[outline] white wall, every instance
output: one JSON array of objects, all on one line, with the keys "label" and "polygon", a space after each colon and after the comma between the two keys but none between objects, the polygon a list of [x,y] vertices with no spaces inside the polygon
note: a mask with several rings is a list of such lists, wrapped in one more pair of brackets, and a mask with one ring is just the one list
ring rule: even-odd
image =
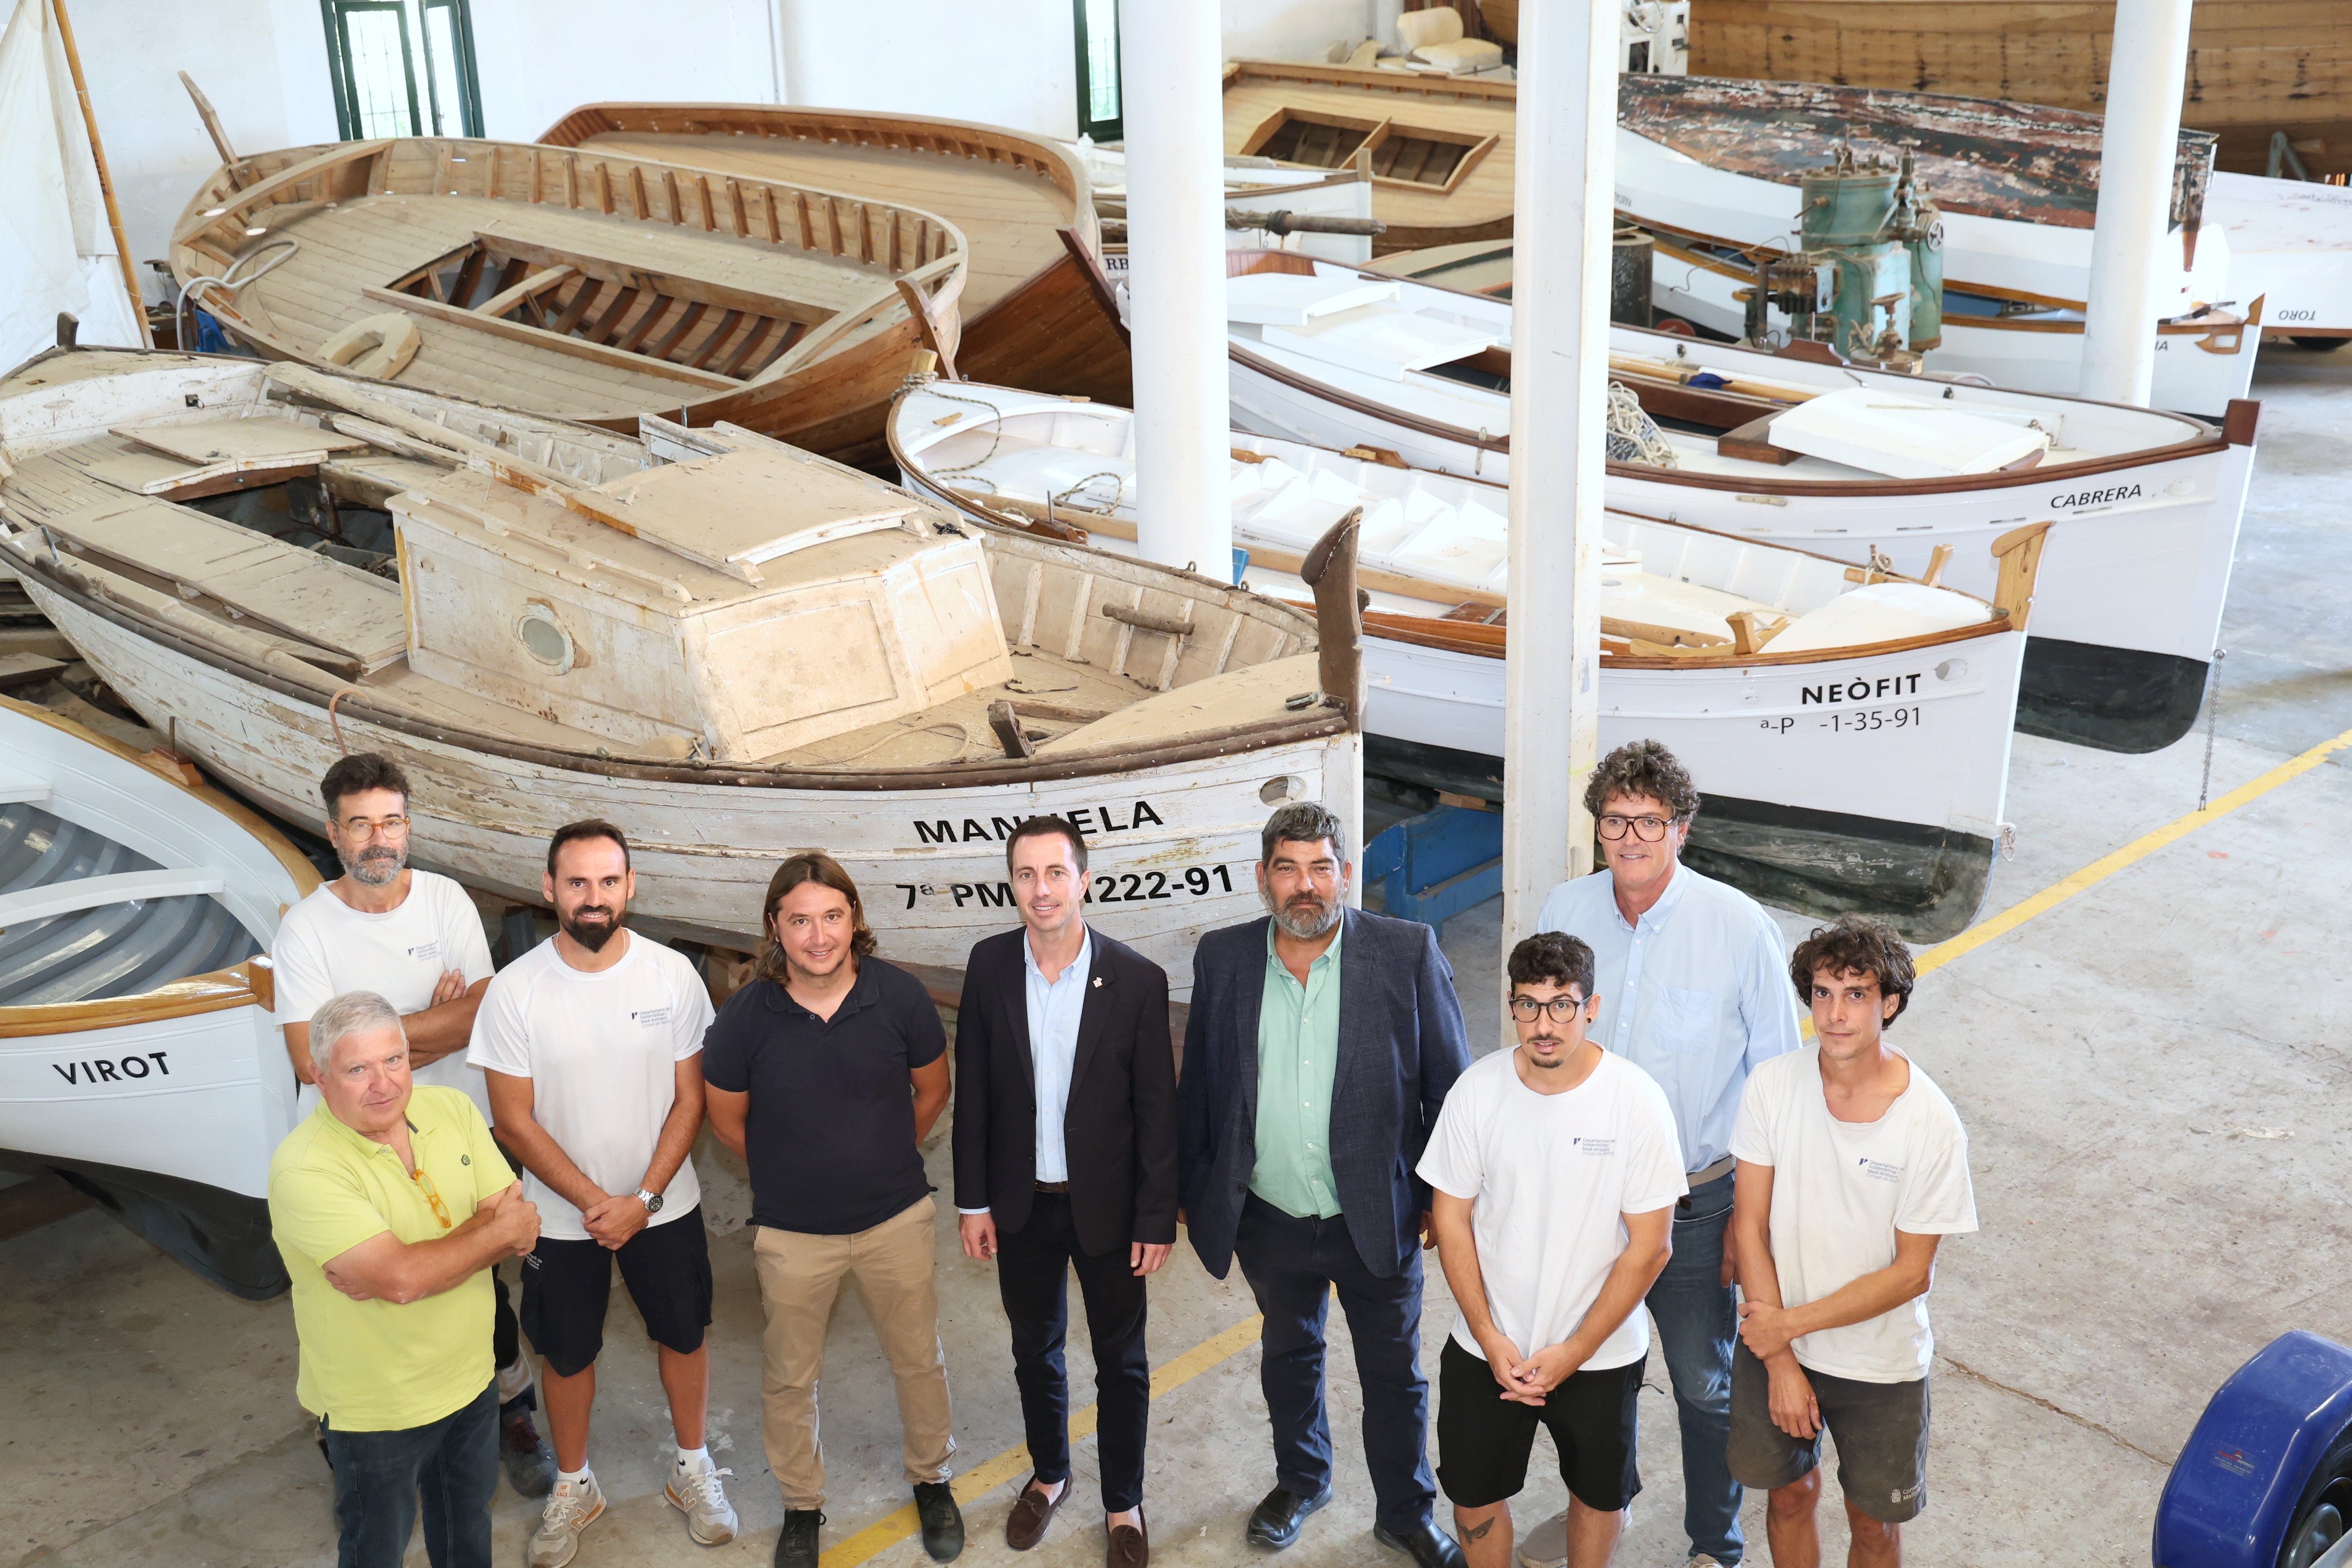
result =
[{"label": "white wall", "polygon": [[[684,101],[773,103],[779,100],[775,0],[475,0],[470,6],[486,134],[493,140],[534,141],[572,109],[594,101]],[[312,31],[323,32],[314,4]]]},{"label": "white wall", "polygon": [[[1330,44],[1343,39],[1350,44],[1380,34],[1382,13],[1393,13],[1395,6],[1377,0],[1222,0],[1225,58],[1322,61]],[[1387,40],[1394,43],[1392,26]]]},{"label": "white wall", "polygon": [[779,0],[787,102],[803,105],[918,113],[998,124],[1033,133],[1068,138],[1077,133],[1074,7],[1069,0]]}]

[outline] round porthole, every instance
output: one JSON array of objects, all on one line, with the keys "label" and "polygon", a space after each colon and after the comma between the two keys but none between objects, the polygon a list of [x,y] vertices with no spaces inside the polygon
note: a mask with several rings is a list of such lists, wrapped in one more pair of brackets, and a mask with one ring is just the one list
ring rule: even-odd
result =
[{"label": "round porthole", "polygon": [[1964,659],[1953,658],[1939,662],[1935,668],[1935,673],[1938,679],[1948,682],[1966,676],[1969,670],[1969,663]]},{"label": "round porthole", "polygon": [[575,652],[572,637],[546,606],[535,604],[526,607],[516,622],[516,636],[528,654],[557,673],[566,672],[573,666]]},{"label": "round porthole", "polygon": [[1259,793],[1262,803],[1268,805],[1277,805],[1304,797],[1307,791],[1305,781],[1295,775],[1283,775],[1265,781]]}]

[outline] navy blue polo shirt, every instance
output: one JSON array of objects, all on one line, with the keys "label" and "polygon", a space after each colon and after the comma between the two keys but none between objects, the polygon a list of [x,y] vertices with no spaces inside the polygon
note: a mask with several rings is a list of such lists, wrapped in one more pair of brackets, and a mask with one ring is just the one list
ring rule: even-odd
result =
[{"label": "navy blue polo shirt", "polygon": [[756,980],[730,996],[704,1037],[703,1075],[713,1089],[749,1093],[746,1146],[755,1225],[806,1234],[848,1235],[872,1228],[913,1205],[930,1191],[916,1141],[909,1072],[940,1059],[947,1047],[937,1009],[920,981],[884,961],[862,958],[852,988],[831,1019],[821,1019],[793,1000],[779,982]]}]

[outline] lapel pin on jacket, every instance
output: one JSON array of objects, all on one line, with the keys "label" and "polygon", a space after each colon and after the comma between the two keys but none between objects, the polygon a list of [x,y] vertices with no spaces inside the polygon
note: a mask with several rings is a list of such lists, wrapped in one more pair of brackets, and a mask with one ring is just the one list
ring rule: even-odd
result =
[{"label": "lapel pin on jacket", "polygon": [[1099,988],[1103,984],[1102,976],[1097,975],[1092,978],[1091,984],[1093,987]]}]

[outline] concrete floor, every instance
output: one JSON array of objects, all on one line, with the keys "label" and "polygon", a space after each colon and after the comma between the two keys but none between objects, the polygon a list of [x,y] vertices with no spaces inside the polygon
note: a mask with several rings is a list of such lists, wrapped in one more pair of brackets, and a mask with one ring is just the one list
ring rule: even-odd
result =
[{"label": "concrete floor", "polygon": [[[1950,1094],[1969,1128],[1982,1232],[1948,1245],[1932,1305],[1939,1339],[1930,1507],[1908,1533],[1911,1561],[1929,1564],[2140,1564],[2169,1461],[2214,1387],[2256,1349],[2292,1327],[2352,1342],[2352,1163],[2341,1134],[2352,1009],[2338,954],[2352,917],[2350,752],[1926,978],[1895,1037]],[[286,1303],[240,1303],[205,1287],[93,1211],[0,1243],[0,1563],[327,1564],[334,1552],[327,1477],[293,1396],[293,1343]],[[2210,766],[2215,795],[2352,725],[2352,511],[2345,498],[2352,356],[2265,349],[2263,441],[2223,633],[2229,657]],[[593,1459],[615,1509],[586,1538],[580,1563],[765,1563],[782,1514],[758,1438],[757,1310],[740,1166],[706,1142],[699,1157],[719,1279],[711,1444],[733,1476],[744,1537],[714,1552],[694,1548],[657,1493],[667,1419],[632,1308],[615,1296]],[[2003,909],[2198,805],[2208,742],[2203,730],[2159,755],[2128,758],[2018,737],[2009,814],[2021,830],[1987,907]],[[1244,1514],[1271,1480],[1255,1343],[1244,1343],[1156,1402],[1148,1509],[1160,1560],[1205,1567],[1259,1560],[1241,1538]],[[831,1548],[904,1505],[888,1380],[858,1300],[843,1299],[824,1394],[833,1480]],[[939,1251],[962,1468],[976,1468],[1021,1440],[1003,1330],[988,1268],[963,1259],[943,1223]],[[1344,1326],[1335,1325],[1330,1384],[1340,1494],[1285,1558],[1302,1566],[1392,1561],[1373,1548]],[[1672,1407],[1655,1359],[1643,1402],[1645,1484],[1618,1562],[1658,1568],[1684,1560]],[[1214,1281],[1182,1250],[1153,1288],[1152,1359],[1164,1364],[1253,1313],[1240,1278]],[[1496,1041],[1496,906],[1460,916],[1445,932],[1477,1042]],[[1082,1495],[1031,1560],[1045,1568],[1099,1561],[1090,1441],[1079,1446]],[[1011,1562],[1000,1540],[1011,1482],[968,1501],[969,1562]],[[1564,1502],[1544,1444],[1518,1510],[1523,1528]],[[536,1510],[501,1492],[499,1560],[518,1563]],[[1453,1310],[1432,1268],[1423,1356],[1432,1368]],[[874,1555],[838,1550],[831,1560],[911,1567],[927,1560],[905,1536]],[[947,1184],[946,1123],[928,1149],[933,1180]],[[1076,1398],[1090,1396],[1090,1362],[1072,1345]],[[1748,1507],[1753,1562],[1764,1563],[1757,1497]]]}]

